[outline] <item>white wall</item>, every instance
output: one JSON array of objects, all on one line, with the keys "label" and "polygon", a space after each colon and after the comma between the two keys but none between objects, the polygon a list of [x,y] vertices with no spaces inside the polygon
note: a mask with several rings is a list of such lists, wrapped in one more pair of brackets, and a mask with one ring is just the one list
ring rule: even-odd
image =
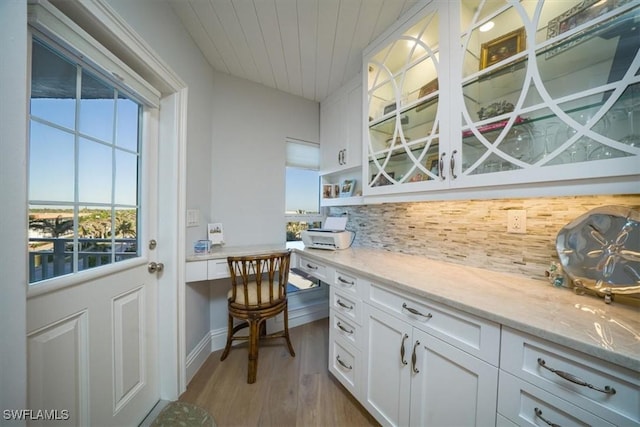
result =
[{"label": "white wall", "polygon": [[[2,241],[0,248],[0,294],[0,409],[22,409],[26,407],[26,296],[27,278],[26,239],[27,235],[26,166],[27,147],[26,140],[28,103],[26,98],[28,77],[27,66],[27,22],[26,2],[22,0],[1,0],[0,5],[0,44],[1,48],[0,73],[0,197],[4,209],[0,218],[0,234]],[[15,425],[1,418],[0,425]]]},{"label": "white wall", "polygon": [[285,137],[291,137],[308,141],[319,142],[319,104],[314,102],[221,73],[216,73],[214,77],[213,124],[213,138],[211,166],[212,180],[211,205],[212,221],[223,223],[226,246],[284,243],[286,238],[284,221],[285,201]]}]

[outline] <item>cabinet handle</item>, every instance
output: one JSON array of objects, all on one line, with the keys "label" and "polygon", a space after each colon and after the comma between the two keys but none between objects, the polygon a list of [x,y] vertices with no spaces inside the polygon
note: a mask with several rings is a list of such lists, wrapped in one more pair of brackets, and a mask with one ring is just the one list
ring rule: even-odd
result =
[{"label": "cabinet handle", "polygon": [[316,270],[319,268],[316,266],[312,265],[308,263],[307,262],[306,267],[309,269]]},{"label": "cabinet handle", "polygon": [[416,352],[417,348],[420,344],[420,342],[416,340],[416,341],[414,344],[412,355],[412,369],[415,374],[419,373],[419,371],[416,366],[417,359],[417,355]]},{"label": "cabinet handle", "polygon": [[440,157],[439,164],[438,169],[439,167],[439,176],[441,181],[443,181],[445,179],[444,172],[444,157],[447,155],[445,154],[447,153],[443,152]]},{"label": "cabinet handle", "polygon": [[342,152],[343,150],[342,157],[342,164],[345,165],[346,165],[347,161],[346,163],[346,153],[347,149],[343,149]]},{"label": "cabinet handle", "polygon": [[406,334],[405,333],[402,339],[400,351],[401,359],[401,361],[403,365],[407,365],[407,361],[405,359],[405,349],[404,344],[406,340],[409,336]]},{"label": "cabinet handle", "polygon": [[421,316],[427,318],[431,318],[432,316],[431,312],[425,315],[413,308],[406,305],[408,304],[404,303],[403,302],[402,308],[405,309],[411,313],[415,315]]},{"label": "cabinet handle", "polygon": [[612,387],[607,385],[602,389],[595,386],[578,377],[566,372],[562,371],[546,366],[545,360],[541,358],[537,358],[537,363],[542,367],[554,373],[564,379],[573,383],[607,394],[616,394],[616,390]]},{"label": "cabinet handle", "polygon": [[339,298],[336,302],[337,302],[337,304],[344,308],[349,309],[347,310],[351,310],[355,307],[348,305],[344,304]]},{"label": "cabinet handle", "polygon": [[342,283],[345,284],[347,284],[352,286],[356,283],[353,281],[349,281],[345,279],[343,279],[340,275],[337,280]]},{"label": "cabinet handle", "polygon": [[341,159],[342,150],[339,150],[338,153],[338,157],[337,155],[338,160],[338,164],[340,165],[342,164]]},{"label": "cabinet handle", "polygon": [[355,331],[351,330],[346,329],[338,320],[337,325],[337,327],[343,331],[349,334],[354,334],[352,333]]},{"label": "cabinet handle", "polygon": [[457,150],[453,150],[450,160],[450,173],[452,177],[452,179],[456,179],[457,177],[457,175],[455,173],[455,155],[457,152]]},{"label": "cabinet handle", "polygon": [[542,416],[542,410],[536,407],[535,409],[534,407],[535,415],[548,425],[552,427],[561,427],[559,424],[553,423],[549,421]]},{"label": "cabinet handle", "polygon": [[353,369],[352,366],[348,365],[340,359],[339,354],[336,358],[336,360],[340,365],[346,369],[351,370]]}]

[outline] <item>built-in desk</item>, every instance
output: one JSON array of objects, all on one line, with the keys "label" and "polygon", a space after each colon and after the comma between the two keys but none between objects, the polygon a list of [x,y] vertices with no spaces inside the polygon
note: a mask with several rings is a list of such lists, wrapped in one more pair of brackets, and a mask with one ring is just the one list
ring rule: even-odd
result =
[{"label": "built-in desk", "polygon": [[203,254],[190,254],[186,259],[186,271],[185,282],[192,282],[225,278],[230,277],[228,269],[227,257],[232,256],[247,256],[286,250],[295,247],[297,242],[292,242],[295,243],[263,245],[231,246],[224,246],[214,247],[209,253]]}]

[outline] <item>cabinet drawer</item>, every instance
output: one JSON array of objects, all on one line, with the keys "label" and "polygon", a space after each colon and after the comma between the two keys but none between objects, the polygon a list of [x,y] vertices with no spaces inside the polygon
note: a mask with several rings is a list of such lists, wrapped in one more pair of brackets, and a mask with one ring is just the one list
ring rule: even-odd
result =
[{"label": "cabinet drawer", "polygon": [[298,268],[303,271],[323,281],[328,282],[327,273],[329,269],[324,264],[313,261],[306,257],[300,256],[298,263]]},{"label": "cabinet drawer", "polygon": [[344,385],[347,390],[357,397],[359,394],[358,390],[360,382],[360,363],[361,356],[359,351],[352,346],[339,339],[334,339],[330,338],[329,359],[329,371]]},{"label": "cabinet drawer", "polygon": [[330,308],[341,315],[346,319],[348,319],[362,326],[362,301],[356,298],[351,294],[346,294],[335,289],[335,287],[330,287]]},{"label": "cabinet drawer", "polygon": [[499,381],[498,412],[514,423],[521,426],[533,426],[556,425],[565,427],[570,426],[614,426],[614,425],[594,415],[527,382],[517,378],[501,370]]},{"label": "cabinet drawer", "polygon": [[212,259],[207,262],[208,276],[207,274],[209,280],[224,278],[230,277],[227,259]]},{"label": "cabinet drawer", "polygon": [[359,281],[357,277],[340,270],[336,268],[332,284],[333,286],[345,293],[348,293],[356,295],[360,298],[363,296],[360,290],[364,285],[363,281]]},{"label": "cabinet drawer", "polygon": [[[582,408],[586,408],[598,416],[618,425],[640,425],[640,377],[638,373],[590,356],[508,328],[503,328],[500,368]],[[606,391],[608,387],[616,392],[601,392],[596,389]],[[580,385],[566,378],[589,385]],[[563,374],[564,378],[557,373]]]},{"label": "cabinet drawer", "polygon": [[493,365],[498,367],[500,344],[500,328],[498,324],[482,319],[478,317],[413,296],[409,297],[405,294],[398,293],[376,284],[372,283],[369,288],[369,299],[373,305],[377,306],[392,314],[397,315],[414,326],[439,338],[446,342],[467,352]]},{"label": "cabinet drawer", "polygon": [[186,262],[185,282],[191,282],[207,280],[207,260],[198,261]]},{"label": "cabinet drawer", "polygon": [[350,343],[357,348],[361,348],[362,338],[362,329],[352,320],[347,319],[347,317],[337,313],[335,309],[331,309],[331,334],[335,337],[340,337],[345,341]]}]

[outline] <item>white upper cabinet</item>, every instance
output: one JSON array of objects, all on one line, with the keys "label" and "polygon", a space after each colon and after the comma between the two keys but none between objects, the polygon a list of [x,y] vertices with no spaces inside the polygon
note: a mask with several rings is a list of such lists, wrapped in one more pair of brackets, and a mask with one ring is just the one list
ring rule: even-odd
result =
[{"label": "white upper cabinet", "polygon": [[368,124],[364,143],[367,159],[363,173],[363,194],[370,195],[415,191],[498,186],[507,184],[558,183],[570,180],[630,177],[640,174],[640,65],[639,47],[640,2],[627,0],[541,1],[495,1],[463,0],[459,2],[436,2],[426,6],[388,37],[364,51],[364,67],[368,85],[364,119]]},{"label": "white upper cabinet", "polygon": [[446,121],[447,101],[440,96],[448,83],[446,56],[439,53],[448,50],[447,23],[448,10],[445,2],[437,2],[429,6],[409,20],[405,25],[382,42],[379,47],[365,51],[364,65],[367,78],[367,104],[364,111],[368,130],[365,140],[366,162],[363,175],[363,194],[379,194],[396,191],[400,187],[412,190],[443,186],[438,169],[441,147],[442,130],[448,128]]},{"label": "white upper cabinet", "polygon": [[358,75],[326,99],[321,105],[320,129],[321,173],[326,174],[333,173],[361,166],[362,162],[362,77]]}]

